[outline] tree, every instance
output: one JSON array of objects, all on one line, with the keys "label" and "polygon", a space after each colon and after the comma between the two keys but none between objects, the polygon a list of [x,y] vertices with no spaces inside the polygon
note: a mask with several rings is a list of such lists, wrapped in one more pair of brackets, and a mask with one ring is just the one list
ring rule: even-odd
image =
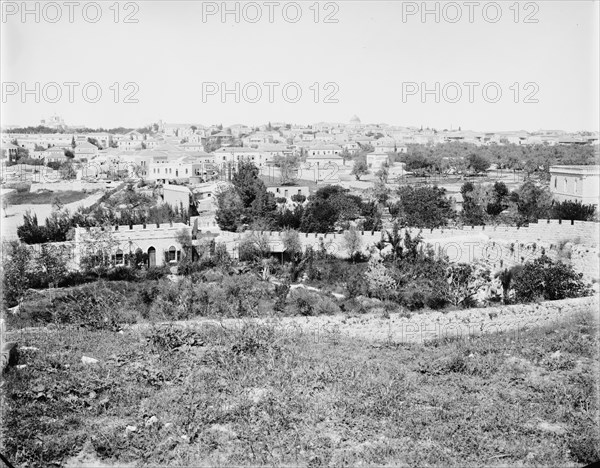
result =
[{"label": "tree", "polygon": [[345,167],[347,161],[352,159],[352,155],[350,153],[347,148],[344,148],[340,154],[343,160],[343,164]]},{"label": "tree", "polygon": [[532,262],[527,262],[521,271],[515,274],[513,281],[513,285],[515,292],[515,299],[520,302],[528,302],[540,299],[553,300],[586,296],[592,293],[583,281],[583,274],[575,272],[572,267],[559,261],[555,262],[545,255],[543,255]]},{"label": "tree", "polygon": [[355,160],[353,168],[351,172],[351,174],[355,176],[356,180],[359,181],[362,176],[368,174],[369,172],[368,167],[365,156],[361,156],[361,157],[356,160]]},{"label": "tree", "polygon": [[362,244],[362,239],[361,234],[357,231],[355,227],[351,227],[351,228],[345,231],[343,235],[343,244],[354,264],[357,257],[361,250]]},{"label": "tree", "polygon": [[17,146],[17,153],[14,162],[17,162],[29,158],[29,151],[26,149],[20,146],[17,140],[18,139],[14,139],[10,142],[14,145]]},{"label": "tree", "polygon": [[241,162],[232,177],[232,186],[217,193],[217,209],[216,218],[221,229],[235,231],[240,226],[260,220],[268,225],[275,223],[277,205],[272,193],[267,192],[265,184],[259,177],[259,171],[254,164],[247,162]]},{"label": "tree", "polygon": [[219,226],[222,230],[235,232],[242,223],[242,215],[244,210],[244,206],[240,196],[235,189],[235,188],[231,187],[217,190],[216,194],[216,199],[217,209],[215,218]]},{"label": "tree", "polygon": [[446,192],[445,189],[434,186],[427,186],[415,188],[411,186],[400,186],[397,191],[400,200],[390,207],[390,213],[405,226],[433,229],[446,225],[449,219],[453,219],[455,214],[450,202],[445,196]]},{"label": "tree", "polygon": [[282,233],[282,239],[286,254],[287,254],[292,258],[302,253],[302,245],[300,239],[299,233],[295,230],[291,229],[285,229]]},{"label": "tree", "polygon": [[386,183],[381,180],[378,180],[373,182],[373,197],[377,203],[385,204],[389,198],[390,194],[390,189],[386,185]]},{"label": "tree", "polygon": [[322,233],[331,232],[334,228],[338,214],[333,206],[326,200],[319,198],[310,199],[308,204],[304,210],[300,228],[302,232],[313,232]]},{"label": "tree", "polygon": [[97,140],[97,139],[89,137],[88,136],[87,141],[95,146],[99,149],[103,149],[102,147]]},{"label": "tree", "polygon": [[468,264],[459,263],[448,267],[447,272],[447,280],[448,284],[447,295],[449,301],[455,306],[469,307],[476,305],[474,297],[480,289],[490,281],[490,274],[489,270],[484,269]]},{"label": "tree", "polygon": [[522,223],[535,222],[539,219],[547,218],[549,214],[552,203],[552,195],[547,187],[540,187],[530,180],[526,180],[518,190],[511,195],[511,199],[517,204],[518,210]]},{"label": "tree", "polygon": [[301,194],[295,194],[291,196],[291,200],[296,203],[300,203],[301,204],[305,202],[307,198],[306,197],[305,195]]},{"label": "tree", "polygon": [[270,247],[268,237],[264,234],[256,232],[246,232],[239,243],[239,260],[244,261],[257,262],[267,257],[270,252]]},{"label": "tree", "polygon": [[388,162],[385,162],[381,167],[375,174],[382,183],[386,184],[388,180],[389,174],[389,166],[390,166]]},{"label": "tree", "polygon": [[42,244],[41,249],[35,261],[36,267],[36,271],[42,286],[52,283],[57,285],[64,279],[68,272],[66,259],[69,258],[70,254],[66,248],[62,248],[58,246],[54,246],[50,244]]},{"label": "tree", "polygon": [[77,174],[73,166],[70,162],[66,162],[61,164],[60,169],[60,173],[62,178],[66,180],[73,180],[76,178]]},{"label": "tree", "polygon": [[273,161],[275,166],[279,168],[281,175],[281,183],[286,184],[298,179],[299,175],[298,170],[300,165],[299,160],[297,156],[275,156]]},{"label": "tree", "polygon": [[32,257],[30,249],[17,241],[10,241],[4,245],[2,263],[3,298],[7,306],[13,306],[17,304],[27,289],[29,288],[31,275],[30,270]]},{"label": "tree", "polygon": [[498,181],[494,183],[493,188],[491,194],[491,200],[487,203],[486,210],[489,215],[495,217],[501,214],[509,205],[509,191],[505,183]]},{"label": "tree", "polygon": [[468,167],[473,171],[478,174],[486,171],[490,167],[490,163],[488,159],[482,155],[477,153],[471,153],[468,157],[467,162],[468,160]]},{"label": "tree", "polygon": [[21,241],[27,244],[35,244],[47,242],[49,240],[44,226],[39,226],[37,216],[36,214],[28,210],[23,216],[24,224],[17,227],[17,235]]},{"label": "tree", "polygon": [[594,220],[596,212],[596,206],[591,204],[587,205],[582,204],[581,201],[572,201],[569,200],[561,202],[556,202],[552,205],[550,217],[554,219],[589,221]]},{"label": "tree", "polygon": [[321,188],[309,197],[309,201],[304,209],[300,229],[304,232],[329,232],[333,230],[338,222],[342,227],[350,222],[349,221],[357,219],[360,215],[360,211],[362,206],[362,200],[357,196],[349,194],[347,189],[336,185],[330,185]]},{"label": "tree", "polygon": [[97,227],[90,228],[82,231],[79,245],[80,265],[83,271],[93,272],[100,274],[113,265],[113,260],[112,256],[116,249],[119,243],[114,237],[111,225],[107,224],[101,228]]}]

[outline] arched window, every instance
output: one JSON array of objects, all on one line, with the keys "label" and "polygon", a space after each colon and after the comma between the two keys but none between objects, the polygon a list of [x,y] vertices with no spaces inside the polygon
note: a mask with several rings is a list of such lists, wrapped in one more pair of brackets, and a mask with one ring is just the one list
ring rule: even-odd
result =
[{"label": "arched window", "polygon": [[567,188],[568,184],[567,178],[564,178],[564,184],[563,191],[566,192],[567,192]]},{"label": "arched window", "polygon": [[171,246],[168,251],[168,258],[169,262],[174,261],[176,261],[176,248],[173,246]]},{"label": "arched window", "polygon": [[148,250],[148,266],[151,268],[156,266],[156,250],[155,248],[151,246]]}]

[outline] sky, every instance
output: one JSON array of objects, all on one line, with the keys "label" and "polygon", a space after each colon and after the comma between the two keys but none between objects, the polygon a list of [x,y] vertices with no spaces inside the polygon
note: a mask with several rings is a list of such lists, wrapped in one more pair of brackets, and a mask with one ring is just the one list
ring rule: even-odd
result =
[{"label": "sky", "polygon": [[138,127],[162,120],[169,123],[232,124],[347,122],[356,114],[364,123],[485,131],[560,129],[568,131],[599,130],[599,1],[470,2],[339,1],[335,2],[216,2],[156,1],[104,2],[25,2],[30,12],[23,17],[22,2],[2,2],[0,77],[2,84],[1,125],[34,125],[53,114],[61,115],[67,124],[95,127]]}]

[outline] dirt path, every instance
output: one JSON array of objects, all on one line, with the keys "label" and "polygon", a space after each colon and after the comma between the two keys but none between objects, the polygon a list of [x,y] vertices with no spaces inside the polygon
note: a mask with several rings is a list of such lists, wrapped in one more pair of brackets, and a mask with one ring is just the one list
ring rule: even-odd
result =
[{"label": "dirt path", "polygon": [[[388,319],[382,314],[344,315],[324,316],[213,320],[207,319],[171,322],[178,325],[193,327],[224,327],[230,330],[248,323],[272,324],[285,333],[299,332],[313,336],[316,341],[338,339],[342,336],[381,343],[420,343],[432,339],[459,336],[464,338],[483,334],[508,331],[511,339],[517,339],[533,327],[551,324],[568,317],[581,313],[592,313],[597,315],[600,303],[598,295],[591,297],[553,301],[536,304],[523,304],[495,307],[470,309],[445,313],[430,311],[426,313],[416,314],[409,318],[403,317],[398,313],[390,313]],[[151,324],[136,324],[130,328],[139,330],[151,326]]]}]

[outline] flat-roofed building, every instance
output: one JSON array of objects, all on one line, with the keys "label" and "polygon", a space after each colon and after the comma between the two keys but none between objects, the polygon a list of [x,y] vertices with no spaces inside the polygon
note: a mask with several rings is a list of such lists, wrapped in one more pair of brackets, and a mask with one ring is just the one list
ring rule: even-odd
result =
[{"label": "flat-roofed building", "polygon": [[557,166],[550,166],[550,176],[551,174],[550,187],[551,191],[555,200],[560,201],[579,201],[583,204],[589,204],[600,205],[600,165],[595,165],[591,166],[571,165]]}]

